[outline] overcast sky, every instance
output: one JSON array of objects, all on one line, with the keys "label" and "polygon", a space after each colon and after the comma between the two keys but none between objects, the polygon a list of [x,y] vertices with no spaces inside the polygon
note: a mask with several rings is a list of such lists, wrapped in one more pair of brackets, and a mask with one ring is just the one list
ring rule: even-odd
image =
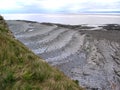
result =
[{"label": "overcast sky", "polygon": [[109,12],[113,11],[114,12],[119,11],[120,14],[120,0],[0,0],[0,13],[74,13],[91,12]]}]

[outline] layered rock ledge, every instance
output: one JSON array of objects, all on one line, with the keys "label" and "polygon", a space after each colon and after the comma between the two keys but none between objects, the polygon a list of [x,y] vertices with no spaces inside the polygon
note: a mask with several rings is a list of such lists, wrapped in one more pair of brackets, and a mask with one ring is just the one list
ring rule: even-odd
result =
[{"label": "layered rock ledge", "polygon": [[87,90],[120,90],[120,25],[116,24],[100,25],[92,25],[94,26],[86,25],[77,25],[73,26],[69,25],[65,25],[49,23],[41,23],[26,21],[7,21],[8,24],[11,31],[13,32],[14,36],[28,47],[36,54],[44,59],[50,64],[53,66],[57,67],[66,74],[66,75],[75,80],[78,80],[80,85],[84,86]]}]

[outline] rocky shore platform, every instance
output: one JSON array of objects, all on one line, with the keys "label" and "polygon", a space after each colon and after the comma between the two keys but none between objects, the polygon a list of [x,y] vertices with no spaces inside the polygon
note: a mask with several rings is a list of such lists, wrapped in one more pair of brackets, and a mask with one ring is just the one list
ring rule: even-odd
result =
[{"label": "rocky shore platform", "polygon": [[49,63],[49,64],[58,68],[62,71],[68,76],[72,79],[78,81],[80,85],[84,87],[88,90],[120,90],[120,26],[119,24],[115,24],[95,25],[89,25],[85,24],[81,25],[66,25],[50,23],[41,23],[29,21],[19,20],[9,20],[5,22],[7,22],[10,30],[12,31],[16,39],[17,39],[27,46],[29,48],[37,55],[41,57]]}]

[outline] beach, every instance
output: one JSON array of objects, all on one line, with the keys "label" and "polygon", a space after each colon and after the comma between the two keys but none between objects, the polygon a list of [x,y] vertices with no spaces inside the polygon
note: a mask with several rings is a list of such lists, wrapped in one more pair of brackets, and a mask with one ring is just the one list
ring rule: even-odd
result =
[{"label": "beach", "polygon": [[40,23],[32,21],[18,20],[17,21],[13,20],[9,20],[7,21],[9,28],[14,35],[16,39],[17,39],[25,45],[32,51],[37,55],[44,59],[46,62],[62,71],[65,74],[72,79],[78,81],[80,86],[82,86],[88,90],[114,90],[120,90],[120,81],[119,83],[120,76],[120,72],[119,74],[120,68],[119,69],[120,61],[120,25],[118,24],[106,24],[92,25],[88,24],[74,25],[67,25],[55,23]]}]

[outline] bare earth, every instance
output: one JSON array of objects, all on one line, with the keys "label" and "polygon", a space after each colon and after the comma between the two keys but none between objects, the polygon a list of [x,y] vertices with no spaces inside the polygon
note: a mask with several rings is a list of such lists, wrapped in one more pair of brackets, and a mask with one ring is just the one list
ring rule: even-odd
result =
[{"label": "bare earth", "polygon": [[120,90],[120,25],[115,24],[103,25],[98,25],[100,26],[95,25],[91,26],[87,25],[75,25],[73,26],[69,25],[65,25],[49,23],[40,23],[28,21],[7,21],[8,24],[10,29],[13,33],[15,37],[28,47],[36,54],[43,58],[44,59],[50,64],[53,66],[57,67],[72,79],[80,81],[79,82],[79,84],[86,88],[88,90]]}]

